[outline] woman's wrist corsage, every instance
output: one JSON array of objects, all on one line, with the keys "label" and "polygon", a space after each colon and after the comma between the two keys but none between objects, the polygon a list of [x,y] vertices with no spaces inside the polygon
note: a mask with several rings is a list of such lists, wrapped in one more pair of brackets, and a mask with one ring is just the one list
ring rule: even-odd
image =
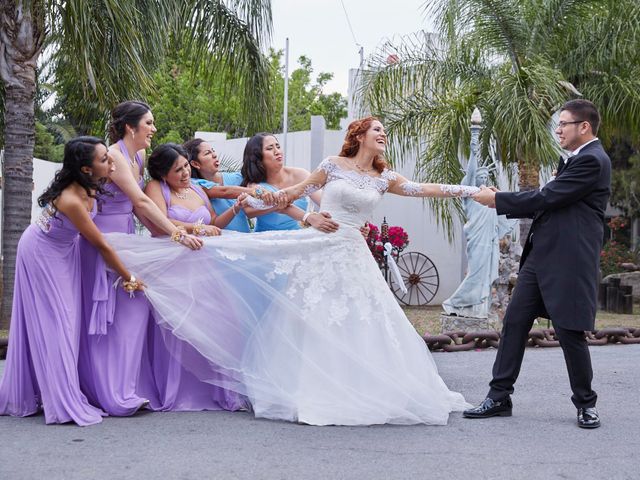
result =
[{"label": "woman's wrist corsage", "polygon": [[177,227],[177,228],[172,234],[170,238],[173,241],[177,243],[182,243],[185,237],[186,233],[183,227]]},{"label": "woman's wrist corsage", "polygon": [[124,281],[122,282],[123,288],[127,293],[132,294],[137,290],[138,290],[140,286],[140,282],[136,280],[135,276],[131,275],[129,280],[128,281]]},{"label": "woman's wrist corsage", "polygon": [[192,233],[197,236],[205,236],[206,234],[206,228],[204,224],[204,223],[202,218],[192,225]]}]

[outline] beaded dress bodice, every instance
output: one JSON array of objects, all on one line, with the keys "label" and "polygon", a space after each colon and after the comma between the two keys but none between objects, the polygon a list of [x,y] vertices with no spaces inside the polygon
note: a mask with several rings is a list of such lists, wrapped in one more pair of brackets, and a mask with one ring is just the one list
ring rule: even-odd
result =
[{"label": "beaded dress bodice", "polygon": [[389,182],[395,178],[395,172],[385,169],[380,176],[373,176],[342,168],[330,159],[326,159],[317,167],[326,172],[328,177],[324,186],[321,205],[321,211],[326,211],[330,213],[333,219],[339,223],[355,227],[359,227],[372,218],[374,210],[389,187]]}]

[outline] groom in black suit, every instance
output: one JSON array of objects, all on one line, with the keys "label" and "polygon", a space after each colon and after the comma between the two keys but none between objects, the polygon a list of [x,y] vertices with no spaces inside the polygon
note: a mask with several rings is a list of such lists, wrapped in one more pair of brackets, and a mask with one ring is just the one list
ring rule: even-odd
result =
[{"label": "groom in black suit", "polygon": [[602,247],[604,215],[610,193],[610,160],[596,136],[600,122],[599,114],[594,104],[586,100],[572,100],[563,105],[556,131],[562,148],[571,152],[567,160],[561,159],[555,179],[539,190],[520,192],[499,192],[485,187],[474,197],[480,204],[496,208],[498,214],[514,218],[533,218],[521,259],[518,281],[504,317],[502,335],[493,369],[493,377],[487,397],[480,405],[464,412],[465,418],[484,418],[498,415],[510,417],[512,408],[510,396],[519,373],[529,332],[536,317],[550,318],[563,351],[573,394],[572,400],[577,409],[578,427],[595,429],[601,425],[596,406],[597,394],[591,389],[592,373],[591,361],[584,331],[594,329],[600,252]]}]

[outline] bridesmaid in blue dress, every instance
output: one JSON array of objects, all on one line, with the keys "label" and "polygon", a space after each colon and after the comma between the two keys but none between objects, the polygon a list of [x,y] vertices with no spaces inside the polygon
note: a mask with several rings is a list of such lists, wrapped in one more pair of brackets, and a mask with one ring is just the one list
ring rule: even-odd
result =
[{"label": "bridesmaid in blue dress", "polygon": [[[199,380],[194,374],[182,367],[183,361],[192,366],[206,363],[205,359],[189,344],[181,341],[164,328],[156,326],[153,330],[153,340],[150,351],[155,381],[158,391],[158,402],[152,401],[151,405],[154,410],[169,411],[232,410],[245,408],[245,399],[238,394]],[[199,186],[191,183],[191,173],[186,150],[177,144],[164,144],[155,149],[148,161],[148,172],[152,179],[145,188],[145,192],[167,216],[174,223],[199,236],[213,236],[221,234],[216,224],[223,228],[234,216],[231,208],[218,217],[213,211],[207,196]]]},{"label": "bridesmaid in blue dress", "polygon": [[38,198],[38,203],[44,208],[39,218],[25,230],[18,244],[11,327],[7,360],[3,379],[0,383],[0,415],[29,416],[43,409],[46,424],[74,422],[81,427],[98,423],[106,413],[90,404],[81,390],[78,372],[79,344],[81,324],[81,292],[82,279],[79,233],[97,250],[101,259],[126,281],[122,284],[128,292],[142,289],[142,282],[136,280],[121,262],[93,221],[96,214],[96,195],[103,192],[102,184],[113,170],[113,162],[103,141],[94,137],[78,137],[65,144],[63,165],[46,191]]},{"label": "bridesmaid in blue dress", "polygon": [[[241,172],[243,179],[242,185],[252,188],[259,199],[267,193],[272,193],[297,184],[305,180],[310,175],[306,169],[285,166],[283,155],[279,142],[274,135],[266,133],[259,133],[250,138],[245,148],[243,156],[243,164]],[[317,227],[314,223],[323,222],[331,226],[328,231],[335,231],[337,224],[325,216],[319,215],[305,216],[308,206],[308,197],[304,196],[297,200],[293,204],[264,210],[245,208],[246,215],[251,218],[256,217],[255,232],[278,230],[296,230],[301,228],[300,222],[307,219],[312,226]],[[320,192],[311,193],[311,198],[318,206],[320,203]]]},{"label": "bridesmaid in blue dress", "polygon": [[188,141],[183,146],[187,152],[189,162],[191,167],[192,181],[201,186],[207,195],[216,214],[221,215],[229,209],[234,207],[235,216],[224,229],[247,233],[250,232],[249,222],[244,211],[236,206],[236,198],[243,193],[252,194],[254,190],[241,186],[242,178],[240,172],[219,172],[220,161],[216,152],[209,143],[201,139],[197,138]]}]

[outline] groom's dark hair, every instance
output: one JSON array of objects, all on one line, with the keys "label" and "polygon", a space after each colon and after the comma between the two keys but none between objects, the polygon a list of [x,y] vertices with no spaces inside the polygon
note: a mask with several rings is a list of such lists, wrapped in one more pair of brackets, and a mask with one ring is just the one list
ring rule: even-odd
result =
[{"label": "groom's dark hair", "polygon": [[586,121],[590,124],[593,135],[597,135],[600,124],[600,116],[596,106],[590,101],[583,99],[575,99],[567,102],[563,105],[560,111],[568,111],[574,116],[576,120]]}]

